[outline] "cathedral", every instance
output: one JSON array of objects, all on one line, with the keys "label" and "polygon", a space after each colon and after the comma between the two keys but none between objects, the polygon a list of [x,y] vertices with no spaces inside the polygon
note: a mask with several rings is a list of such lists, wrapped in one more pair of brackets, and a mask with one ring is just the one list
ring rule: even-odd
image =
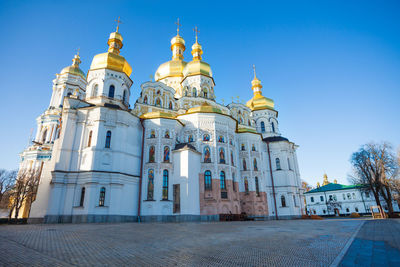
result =
[{"label": "cathedral", "polygon": [[30,204],[29,221],[34,222],[57,223],[151,221],[214,221],[226,214],[245,214],[251,218],[263,220],[299,218],[304,212],[304,199],[296,153],[297,145],[282,136],[279,130],[278,112],[274,107],[274,101],[262,95],[262,85],[255,73],[248,90],[253,95],[246,105],[234,102],[227,105],[216,102],[214,77],[210,65],[203,60],[203,49],[197,38],[191,49],[192,56],[188,61],[184,61],[185,41],[179,33],[171,39],[172,59],[158,66],[153,79],[140,85],[141,93],[132,107],[129,102],[133,82],[130,77],[133,68],[121,54],[124,43],[118,28],[108,38],[108,51],[94,56],[87,74],[80,67],[81,60],[79,54],[74,56],[72,65],[63,68],[53,81],[52,94],[49,106],[44,113],[37,118],[37,132],[32,144],[21,153],[20,170],[36,170],[40,177],[36,199]]}]

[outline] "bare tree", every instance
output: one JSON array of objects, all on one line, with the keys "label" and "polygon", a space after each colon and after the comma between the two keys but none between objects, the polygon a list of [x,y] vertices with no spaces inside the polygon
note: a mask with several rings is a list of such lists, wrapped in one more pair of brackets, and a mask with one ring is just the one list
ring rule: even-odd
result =
[{"label": "bare tree", "polygon": [[35,200],[40,176],[40,170],[20,170],[17,177],[15,184],[11,192],[10,197],[11,198],[10,205],[9,218],[11,218],[14,211],[14,218],[18,220],[19,213],[21,208],[25,205],[25,208],[30,208],[31,203]]},{"label": "bare tree", "polygon": [[17,172],[16,170],[8,171],[4,169],[0,169],[0,203],[2,202],[4,194],[5,195],[7,195],[13,187],[14,186],[17,174]]},{"label": "bare tree", "polygon": [[359,184],[367,186],[368,188],[374,195],[377,205],[382,208],[380,197],[381,197],[385,200],[388,210],[389,216],[393,216],[392,193],[392,185],[396,177],[398,169],[398,165],[390,144],[386,143],[377,144],[372,143],[361,146],[360,150],[352,154],[351,161],[354,171],[354,176],[350,178],[351,182],[354,184]]}]

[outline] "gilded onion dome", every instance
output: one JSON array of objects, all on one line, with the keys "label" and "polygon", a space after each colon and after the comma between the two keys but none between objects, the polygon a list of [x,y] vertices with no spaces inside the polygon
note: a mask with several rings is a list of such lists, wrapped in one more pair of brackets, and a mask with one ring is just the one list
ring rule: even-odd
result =
[{"label": "gilded onion dome", "polygon": [[202,53],[203,55],[202,46],[198,43],[197,34],[196,37],[196,41],[194,45],[193,43],[192,50],[193,60],[188,63],[183,71],[184,78],[185,77],[196,75],[204,75],[210,77],[212,77],[212,71],[210,65],[202,60]]},{"label": "gilded onion dome", "polygon": [[79,53],[77,53],[72,60],[73,62],[74,63],[70,66],[66,67],[61,70],[60,75],[68,73],[71,74],[80,76],[84,79],[86,79],[86,75],[79,67],[79,66],[81,62],[80,58]]},{"label": "gilded onion dome", "polygon": [[261,82],[256,76],[255,69],[253,65],[254,71],[254,78],[251,83],[252,85],[253,94],[254,94],[253,98],[246,103],[246,106],[250,108],[253,112],[255,110],[270,109],[274,109],[274,101],[271,99],[263,96],[261,91],[262,87]]},{"label": "gilded onion dome", "polygon": [[91,65],[90,70],[103,69],[108,69],[124,73],[128,76],[130,76],[132,72],[132,68],[123,56],[119,55],[120,54],[120,50],[123,46],[123,40],[122,35],[117,31],[110,34],[109,38],[107,43],[109,46],[108,52],[96,55],[93,59]]},{"label": "gilded onion dome", "polygon": [[174,37],[171,40],[172,60],[164,63],[159,66],[155,74],[155,80],[158,81],[168,77],[183,77],[182,72],[187,63],[184,60],[183,53],[185,50],[185,43],[184,39],[180,36],[178,31],[178,34]]}]

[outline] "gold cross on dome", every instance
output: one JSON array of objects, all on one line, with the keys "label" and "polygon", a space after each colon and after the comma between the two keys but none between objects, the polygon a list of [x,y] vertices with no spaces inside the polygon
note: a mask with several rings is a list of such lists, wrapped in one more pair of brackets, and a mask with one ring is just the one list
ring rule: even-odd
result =
[{"label": "gold cross on dome", "polygon": [[79,46],[77,49],[77,54],[79,57],[80,50]]},{"label": "gold cross on dome", "polygon": [[221,101],[224,106],[224,100],[225,99],[221,98]]},{"label": "gold cross on dome", "polygon": [[116,23],[117,21],[117,25],[116,32],[120,31],[119,30],[119,25],[122,23],[120,19],[120,15],[118,18],[118,19],[115,20]]},{"label": "gold cross on dome", "polygon": [[197,27],[196,25],[194,29],[193,29],[195,33],[196,42],[197,44],[198,36],[199,31],[200,32]]},{"label": "gold cross on dome", "polygon": [[253,66],[254,77],[256,77],[256,69],[254,63]]},{"label": "gold cross on dome", "polygon": [[177,22],[174,23],[177,25],[177,35],[179,35],[179,29],[180,31],[179,27],[182,26],[179,22],[179,18],[177,18]]},{"label": "gold cross on dome", "polygon": [[234,98],[235,97],[231,96],[231,102],[234,103]]},{"label": "gold cross on dome", "polygon": [[153,81],[154,76],[153,75],[149,75],[150,81]]},{"label": "gold cross on dome", "polygon": [[237,100],[237,103],[240,103],[240,97],[238,96],[236,96]]}]

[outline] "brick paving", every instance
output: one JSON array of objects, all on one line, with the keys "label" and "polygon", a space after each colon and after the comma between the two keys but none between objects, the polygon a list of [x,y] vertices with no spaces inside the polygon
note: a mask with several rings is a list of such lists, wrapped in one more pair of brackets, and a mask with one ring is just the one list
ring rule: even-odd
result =
[{"label": "brick paving", "polygon": [[358,233],[341,262],[339,266],[400,266],[400,219],[392,220],[367,220]]},{"label": "brick paving", "polygon": [[251,222],[169,223],[148,223],[92,224],[23,225],[0,225],[0,265],[5,266],[165,266],[329,266],[361,224],[363,220],[344,220],[336,219],[319,221],[303,220]]}]

